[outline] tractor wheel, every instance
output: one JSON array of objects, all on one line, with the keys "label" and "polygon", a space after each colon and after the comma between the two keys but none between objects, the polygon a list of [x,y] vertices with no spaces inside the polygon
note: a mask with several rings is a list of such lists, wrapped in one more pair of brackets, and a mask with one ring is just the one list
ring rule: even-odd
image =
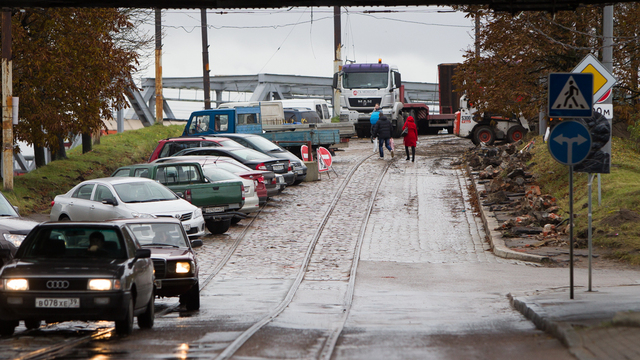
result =
[{"label": "tractor wheel", "polygon": [[507,139],[509,143],[513,143],[522,140],[527,132],[525,128],[520,125],[518,125],[511,127],[508,131],[507,135]]},{"label": "tractor wheel", "polygon": [[477,128],[474,133],[474,143],[477,144],[484,143],[487,145],[492,145],[495,141],[495,133],[493,129],[489,126],[484,125]]}]

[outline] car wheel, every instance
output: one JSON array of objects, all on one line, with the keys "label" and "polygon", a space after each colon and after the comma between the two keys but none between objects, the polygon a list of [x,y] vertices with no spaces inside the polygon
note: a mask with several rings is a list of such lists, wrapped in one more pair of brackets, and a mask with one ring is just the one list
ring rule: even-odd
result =
[{"label": "car wheel", "polygon": [[513,143],[519,141],[523,139],[526,133],[526,129],[520,125],[516,125],[509,129],[507,134],[507,138],[508,142]]},{"label": "car wheel", "polygon": [[59,221],[70,221],[71,219],[66,215],[61,215],[58,220]]},{"label": "car wheel", "polygon": [[227,220],[219,221],[207,221],[206,224],[207,229],[213,234],[222,234],[226,232],[230,227],[231,223],[231,219]]},{"label": "car wheel", "polygon": [[133,329],[133,301],[134,300],[130,299],[125,317],[121,320],[115,321],[115,325],[116,333],[121,336],[126,336],[131,334]]},{"label": "car wheel", "polygon": [[153,291],[150,299],[147,305],[145,312],[137,316],[138,326],[143,329],[150,329],[154,326],[155,307],[154,302],[155,296],[155,292]]},{"label": "car wheel", "polygon": [[188,291],[180,296],[180,303],[185,305],[187,310],[192,311],[200,309],[199,281],[197,281]]},{"label": "car wheel", "polygon": [[41,320],[25,320],[24,323],[26,328],[30,330],[39,328],[41,323]]},{"label": "car wheel", "polygon": [[16,321],[0,321],[0,335],[3,336],[12,336],[14,332],[15,328],[18,324],[18,322]]},{"label": "car wheel", "polygon": [[494,143],[495,139],[495,134],[493,130],[490,126],[488,126],[482,125],[484,126],[479,126],[476,130],[474,134],[475,139],[474,143],[484,143],[487,145],[491,145]]}]

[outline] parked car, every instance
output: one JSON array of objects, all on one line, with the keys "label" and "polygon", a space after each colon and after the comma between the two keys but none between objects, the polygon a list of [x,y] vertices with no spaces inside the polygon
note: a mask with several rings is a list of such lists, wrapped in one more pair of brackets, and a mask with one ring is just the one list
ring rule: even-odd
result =
[{"label": "parked car", "polygon": [[296,185],[302,182],[306,177],[307,171],[307,167],[301,159],[292,153],[262,136],[254,134],[231,133],[233,134],[225,134],[225,136],[244,146],[255,150],[267,155],[278,158],[287,159],[291,162],[293,172],[296,174],[296,179],[292,185]]},{"label": "parked car", "polygon": [[262,176],[264,185],[260,185],[256,188],[260,202],[260,206],[267,201],[268,197],[272,197],[280,193],[286,186],[283,176],[270,171],[256,170],[248,167],[233,158],[221,156],[173,156],[171,157],[158,159],[153,162],[190,161],[198,161],[201,159],[209,159],[215,162],[218,166],[243,178],[256,179],[259,181]]},{"label": "parked car", "polygon": [[265,170],[272,171],[283,176],[287,185],[291,185],[296,181],[296,176],[292,171],[290,161],[286,159],[281,159],[270,156],[249,148],[227,148],[204,147],[202,148],[194,148],[182,150],[172,156],[192,156],[197,155],[201,156],[205,155],[210,156],[223,156],[230,157],[253,169],[260,170]]},{"label": "parked car", "polygon": [[310,123],[315,124],[322,123],[322,119],[318,116],[317,112],[309,108],[302,108],[299,107],[295,108],[284,108],[285,123],[300,124],[306,124]]},{"label": "parked car", "polygon": [[135,219],[123,220],[134,234],[142,248],[151,249],[151,257],[154,267],[156,291],[155,295],[161,297],[174,297],[179,296],[181,304],[185,306],[187,310],[198,310],[200,306],[199,279],[199,270],[197,258],[193,248],[203,246],[203,241],[199,239],[189,240],[178,219],[162,218],[157,219]]},{"label": "parked car", "polygon": [[47,222],[37,225],[24,240],[12,259],[8,248],[0,250],[0,256],[7,262],[0,270],[0,335],[11,336],[22,319],[28,329],[38,328],[43,320],[48,323],[77,320],[82,321],[115,321],[116,333],[126,335],[131,333],[133,326],[133,317],[137,316],[139,328],[152,328],[154,323],[154,283],[153,264],[150,258],[151,250],[141,248],[124,222]]},{"label": "parked car", "polygon": [[125,218],[156,217],[173,217],[181,220],[187,234],[191,237],[198,237],[205,234],[205,224],[201,209],[182,199],[165,186],[153,180],[145,178],[117,177],[110,177],[84,181],[77,185],[66,193],[55,197],[51,204],[50,220],[55,221],[96,221]]},{"label": "parked car", "polygon": [[[9,249],[11,254],[14,255],[21,243],[32,228],[38,224],[38,222],[23,218],[19,214],[17,208],[12,205],[6,198],[4,194],[0,193],[0,249]],[[2,259],[0,259],[0,267],[3,264]]]},{"label": "parked car", "polygon": [[193,162],[170,163],[149,163],[126,166],[119,168],[113,173],[111,177],[141,177],[153,179],[164,185],[190,203],[201,208],[207,229],[213,234],[221,234],[227,231],[232,223],[236,223],[247,216],[240,210],[245,204],[244,186],[241,178],[229,172],[222,171],[214,176],[208,177],[204,175],[200,163]]},{"label": "parked car", "polygon": [[217,137],[201,136],[199,137],[177,137],[160,140],[156,148],[151,155],[147,162],[151,162],[159,158],[162,158],[170,156],[184,149],[196,147],[216,147],[220,146],[229,147],[244,147],[240,144],[231,139],[223,137]]},{"label": "parked car", "polygon": [[[243,185],[243,206],[237,211],[244,214],[248,214],[259,210],[260,200],[256,190],[259,185],[264,190],[265,202],[266,200],[266,188],[263,182],[265,180],[260,176],[244,178],[232,172],[217,166],[211,161],[206,161],[211,157],[180,156],[182,157],[169,157],[167,160],[160,163],[152,163],[147,165],[161,164],[158,166],[182,166],[185,164],[190,164],[197,163],[202,170],[204,177],[210,181],[210,184],[216,184],[222,182],[228,182],[232,180],[242,181]],[[245,217],[233,217],[230,224],[236,224]],[[227,191],[219,190],[223,193]],[[207,215],[205,211],[205,219]]]}]

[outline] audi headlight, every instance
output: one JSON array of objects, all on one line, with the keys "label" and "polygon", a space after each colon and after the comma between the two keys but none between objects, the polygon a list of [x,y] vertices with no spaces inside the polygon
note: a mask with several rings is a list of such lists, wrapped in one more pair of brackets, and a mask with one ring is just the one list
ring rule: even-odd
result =
[{"label": "audi headlight", "polygon": [[176,265],[176,273],[181,274],[185,274],[190,272],[191,266],[190,262],[177,262]]},{"label": "audi headlight", "polygon": [[19,247],[22,242],[26,237],[26,235],[16,234],[4,233],[3,235],[5,240],[13,244],[14,246]]},{"label": "audi headlight", "polygon": [[197,208],[194,212],[194,214],[193,219],[202,217],[202,210],[199,208]]},{"label": "audi headlight", "polygon": [[114,281],[111,279],[91,279],[88,283],[88,290],[102,291],[106,291],[114,289],[115,287]]},{"label": "audi headlight", "polygon": [[5,288],[6,290],[17,291],[25,291],[29,289],[28,282],[26,279],[8,279],[4,281],[6,285]]}]

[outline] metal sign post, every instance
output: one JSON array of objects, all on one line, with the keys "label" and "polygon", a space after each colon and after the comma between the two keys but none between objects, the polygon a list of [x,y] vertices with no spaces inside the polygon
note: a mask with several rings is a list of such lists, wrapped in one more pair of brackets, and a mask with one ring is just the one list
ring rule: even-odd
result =
[{"label": "metal sign post", "polygon": [[589,266],[588,273],[588,291],[591,292],[592,290],[592,185],[595,175],[590,173],[588,175],[588,268]]},{"label": "metal sign post", "polygon": [[580,163],[586,158],[590,151],[592,142],[591,135],[585,125],[576,121],[564,121],[554,127],[550,134],[548,145],[549,152],[555,160],[562,164],[569,166],[569,190],[570,212],[569,216],[570,236],[570,299],[574,299],[574,268],[573,249],[574,245],[573,232],[573,224],[574,220],[573,207],[573,175],[574,165]]}]

